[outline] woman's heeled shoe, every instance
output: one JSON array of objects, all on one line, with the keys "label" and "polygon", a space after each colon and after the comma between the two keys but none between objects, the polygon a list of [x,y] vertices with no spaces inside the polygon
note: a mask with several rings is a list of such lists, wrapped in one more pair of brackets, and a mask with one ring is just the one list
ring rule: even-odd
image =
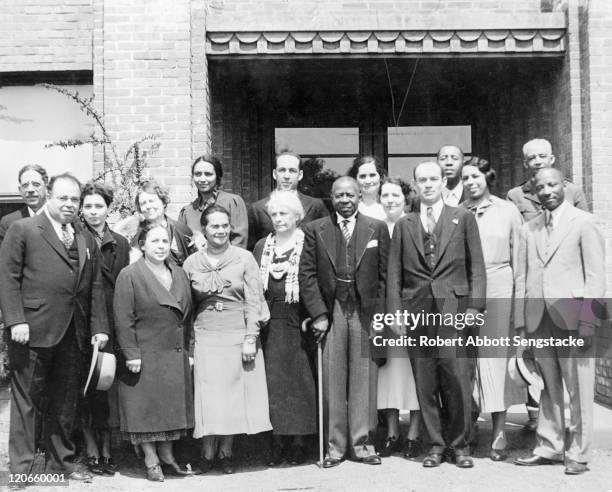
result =
[{"label": "woman's heeled shoe", "polygon": [[104,474],[112,476],[115,475],[116,472],[118,468],[117,464],[114,461],[112,457],[101,457],[99,461],[103,470]]},{"label": "woman's heeled shoe", "polygon": [[387,437],[383,446],[379,453],[378,453],[380,457],[389,457],[396,452],[400,451],[402,443],[400,436],[394,436],[392,437]]},{"label": "woman's heeled shoe", "polygon": [[151,481],[162,482],[166,479],[165,478],[159,463],[148,466],[145,465],[146,469],[146,478]]},{"label": "woman's heeled shoe", "polygon": [[225,456],[219,459],[219,466],[224,474],[233,474],[235,470],[232,456]]},{"label": "woman's heeled shoe", "polygon": [[178,476],[182,477],[194,475],[193,471],[192,471],[190,466],[187,466],[183,464],[179,464],[175,461],[170,463],[166,463],[162,461],[161,464],[161,469],[165,475]]},{"label": "woman's heeled shoe", "polygon": [[491,448],[490,450],[489,457],[491,460],[497,462],[506,460],[508,456],[507,450],[505,448],[503,449],[497,449]]}]

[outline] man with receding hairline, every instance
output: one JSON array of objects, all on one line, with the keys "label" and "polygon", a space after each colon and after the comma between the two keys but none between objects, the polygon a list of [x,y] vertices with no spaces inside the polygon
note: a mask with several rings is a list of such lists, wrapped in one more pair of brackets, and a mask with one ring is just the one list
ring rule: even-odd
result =
[{"label": "man with receding hairline", "polygon": [[6,328],[10,332],[9,359],[11,370],[11,413],[9,444],[10,472],[16,474],[29,474],[34,460],[38,430],[37,416],[43,411],[42,402],[46,399],[44,433],[47,455],[47,472],[65,473],[67,479],[87,480],[92,477],[83,466],[77,462],[72,434],[77,417],[76,413],[83,362],[96,340],[102,349],[108,340],[108,325],[101,273],[101,255],[92,235],[81,228],[77,219],[80,202],[80,182],[73,176],[66,173],[50,179],[48,186],[48,199],[42,214],[16,221],[10,226],[0,249],[0,303]]},{"label": "man with receding hairline", "polygon": [[[537,138],[531,140],[524,144],[523,149],[523,165],[530,175],[529,179],[520,185],[515,187],[508,191],[507,195],[507,199],[516,205],[525,221],[530,220],[542,212],[542,205],[534,189],[535,181],[535,175],[540,169],[552,167],[556,159],[552,151],[552,147],[549,141],[545,139]],[[581,188],[564,178],[563,182],[565,199],[577,208],[588,211],[588,207],[585,195]]]},{"label": "man with receding hairline", "polygon": [[358,184],[352,177],[337,178],[332,186],[331,197],[335,212],[333,216],[316,220],[304,227],[305,238],[299,268],[299,279],[301,298],[312,320],[312,328],[323,349],[323,388],[325,429],[327,437],[327,453],[322,467],[329,468],[339,465],[344,458],[351,458],[366,464],[376,465],[382,462],[375,452],[377,366],[372,358],[369,345],[371,321],[375,312],[381,312],[384,306],[385,280],[389,239],[387,226],[382,222],[359,213],[358,206],[360,196]]},{"label": "man with receding hairline", "polygon": [[[447,182],[437,162],[424,162],[415,167],[415,184],[420,203],[418,208],[399,220],[395,226],[390,246],[387,279],[387,312],[429,313],[454,316],[459,314],[472,321],[485,309],[486,278],[484,263],[477,223],[472,214],[464,208],[448,206],[442,200],[442,190]],[[456,352],[454,348],[450,350],[418,346],[410,354],[420,408],[429,440],[429,454],[423,461],[423,467],[438,467],[448,453],[454,456],[456,465],[461,468],[473,468],[468,441],[472,426],[473,354]],[[443,340],[458,343],[468,338],[463,326],[443,326],[422,324],[411,329],[410,335],[416,340]],[[395,325],[394,329],[398,335],[405,335],[408,327]],[[439,404],[441,400],[446,410],[441,416]]]},{"label": "man with receding hairline", "polygon": [[[534,176],[534,189],[545,210],[523,226],[515,283],[516,297],[514,321],[518,334],[522,337],[563,341],[577,338],[580,344],[575,346],[534,348],[534,352],[544,384],[540,400],[540,414],[536,432],[537,438],[536,447],[530,457],[515,459],[515,465],[536,466],[565,461],[565,473],[571,475],[583,474],[587,469],[593,435],[594,368],[595,364],[594,336],[602,315],[597,302],[604,297],[606,289],[604,241],[592,215],[575,207],[565,199],[562,172],[552,168],[542,168]],[[564,413],[564,384],[569,394],[570,424],[567,440]]]}]

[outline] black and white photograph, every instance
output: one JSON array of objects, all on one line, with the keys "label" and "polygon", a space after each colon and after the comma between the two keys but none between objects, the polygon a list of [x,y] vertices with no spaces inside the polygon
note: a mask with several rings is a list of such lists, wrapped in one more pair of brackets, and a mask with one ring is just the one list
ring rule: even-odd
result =
[{"label": "black and white photograph", "polygon": [[612,491],[612,165],[612,11],[608,0],[0,0],[0,490],[60,487],[89,492],[154,490],[293,491]]}]

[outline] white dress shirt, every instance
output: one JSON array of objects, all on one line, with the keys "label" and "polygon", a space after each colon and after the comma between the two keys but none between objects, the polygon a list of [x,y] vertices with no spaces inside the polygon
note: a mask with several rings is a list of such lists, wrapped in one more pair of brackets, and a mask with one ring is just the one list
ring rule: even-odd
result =
[{"label": "white dress shirt", "polygon": [[545,216],[546,222],[544,223],[549,223],[549,226],[552,232],[556,226],[557,227],[560,222],[561,218],[568,206],[568,202],[564,199],[561,204],[555,209],[553,211],[545,210]]},{"label": "white dress shirt", "polygon": [[342,216],[336,212],[337,220],[338,224],[342,230],[343,225],[344,221],[348,220],[347,227],[349,231],[351,236],[352,236],[355,226],[356,222],[356,218],[357,212],[356,212],[352,215],[350,217],[346,218]]},{"label": "white dress shirt", "polygon": [[[52,218],[45,207],[44,212],[51,223],[58,237],[63,244],[62,226],[61,223]],[[70,224],[66,224],[68,229],[68,230],[72,231],[73,235],[75,234],[74,227]]]},{"label": "white dress shirt", "polygon": [[459,205],[463,192],[463,186],[462,181],[458,181],[460,182],[451,190],[447,189],[448,188],[443,188],[443,193],[442,198],[445,204],[451,206],[457,207]]},{"label": "white dress shirt", "polygon": [[427,217],[427,209],[431,206],[435,221],[438,222],[444,205],[445,204],[441,199],[433,205],[426,205],[421,202],[420,205],[420,216],[421,222],[426,232],[428,230]]}]

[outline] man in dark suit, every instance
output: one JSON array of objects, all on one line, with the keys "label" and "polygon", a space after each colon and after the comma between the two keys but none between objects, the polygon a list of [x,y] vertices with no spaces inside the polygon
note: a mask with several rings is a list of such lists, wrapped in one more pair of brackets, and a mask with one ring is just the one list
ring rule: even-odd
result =
[{"label": "man in dark suit", "polygon": [[338,465],[346,456],[368,464],[380,464],[380,457],[376,455],[373,445],[376,423],[376,400],[377,368],[370,354],[370,327],[373,314],[384,309],[384,292],[389,238],[387,225],[357,212],[360,195],[357,182],[352,177],[340,177],[334,183],[330,194],[336,214],[317,220],[304,227],[305,237],[299,269],[299,280],[301,296],[310,315],[315,336],[323,342],[323,387],[327,441],[328,447],[323,466],[328,468]]},{"label": "man in dark suit", "polygon": [[[453,451],[458,467],[467,468],[474,466],[469,453],[468,440],[471,428],[473,366],[469,352],[463,352],[458,340],[467,338],[463,328],[476,320],[476,315],[484,310],[486,281],[484,263],[477,224],[472,214],[463,208],[449,207],[443,203],[441,196],[445,181],[440,166],[434,162],[418,164],[414,172],[417,191],[420,201],[419,210],[412,212],[397,222],[391,242],[387,280],[387,311],[391,313],[406,310],[411,313],[432,313],[429,321],[412,328],[410,335],[416,337],[417,347],[411,352],[416,388],[423,419],[430,441],[430,452],[423,462],[423,467],[435,467],[440,465],[445,450]],[[429,340],[445,340],[456,345],[448,347],[418,346],[422,336]],[[444,433],[439,405],[440,398],[445,409]],[[400,335],[406,334],[406,326],[394,326]],[[456,323],[440,322],[450,318]]]},{"label": "man in dark suit", "polygon": [[[302,161],[299,155],[289,152],[283,152],[277,156],[273,176],[276,182],[276,189],[292,191],[297,193],[304,209],[304,217],[300,223],[304,225],[315,220],[329,215],[328,211],[321,199],[311,197],[297,191],[298,183],[303,178]],[[252,251],[258,240],[275,231],[273,225],[265,207],[270,197],[267,197],[252,204],[248,208],[248,216],[249,228],[247,249]]]},{"label": "man in dark suit", "polygon": [[[526,222],[532,219],[542,212],[543,206],[539,199],[535,189],[535,176],[540,169],[553,167],[555,160],[555,156],[552,151],[552,146],[548,140],[537,138],[539,139],[533,139],[524,144],[523,149],[523,165],[530,175],[530,179],[520,185],[509,190],[507,194],[507,199],[515,204]],[[577,208],[588,211],[588,207],[585,195],[580,187],[565,179],[563,181],[565,200]]]},{"label": "man in dark suit", "polygon": [[30,164],[21,168],[18,174],[19,187],[19,191],[25,203],[21,208],[16,211],[6,215],[0,219],[0,244],[1,244],[10,225],[17,220],[24,218],[33,216],[40,212],[46,200],[46,186],[48,182],[48,176],[46,171],[43,167],[34,164]]},{"label": "man in dark suit", "polygon": [[[592,215],[577,208],[565,199],[563,177],[559,170],[546,168],[535,174],[534,189],[545,210],[523,226],[517,269],[516,298],[520,301],[515,304],[515,325],[520,336],[538,339],[553,339],[559,342],[567,342],[571,335],[581,344],[575,346],[555,346],[535,347],[534,352],[544,384],[540,402],[541,410],[537,427],[537,445],[530,457],[516,459],[515,464],[525,466],[536,466],[565,461],[565,474],[574,475],[586,472],[593,435],[593,414],[595,359],[593,339],[603,313],[598,313],[596,309],[606,290],[606,269],[604,240]],[[569,395],[570,423],[567,439],[564,415],[564,385]]]},{"label": "man in dark suit", "polygon": [[465,198],[465,193],[461,177],[461,171],[464,161],[464,153],[457,145],[444,145],[439,150],[437,156],[437,162],[442,169],[443,174],[446,179],[446,184],[442,191],[442,199],[446,205],[457,207]]},{"label": "man in dark suit", "polygon": [[48,187],[48,199],[44,212],[34,217],[18,220],[9,227],[0,251],[0,301],[6,329],[10,330],[9,359],[12,371],[9,452],[11,473],[29,473],[33,462],[37,437],[36,416],[41,410],[41,401],[46,398],[46,422],[44,426],[48,471],[65,472],[68,479],[85,480],[92,477],[75,461],[75,447],[71,437],[74,425],[84,357],[90,351],[90,344],[97,338],[102,348],[108,340],[108,326],[105,302],[101,279],[101,257],[93,236],[75,224],[80,201],[80,185],[77,179],[68,173],[51,178]]}]

